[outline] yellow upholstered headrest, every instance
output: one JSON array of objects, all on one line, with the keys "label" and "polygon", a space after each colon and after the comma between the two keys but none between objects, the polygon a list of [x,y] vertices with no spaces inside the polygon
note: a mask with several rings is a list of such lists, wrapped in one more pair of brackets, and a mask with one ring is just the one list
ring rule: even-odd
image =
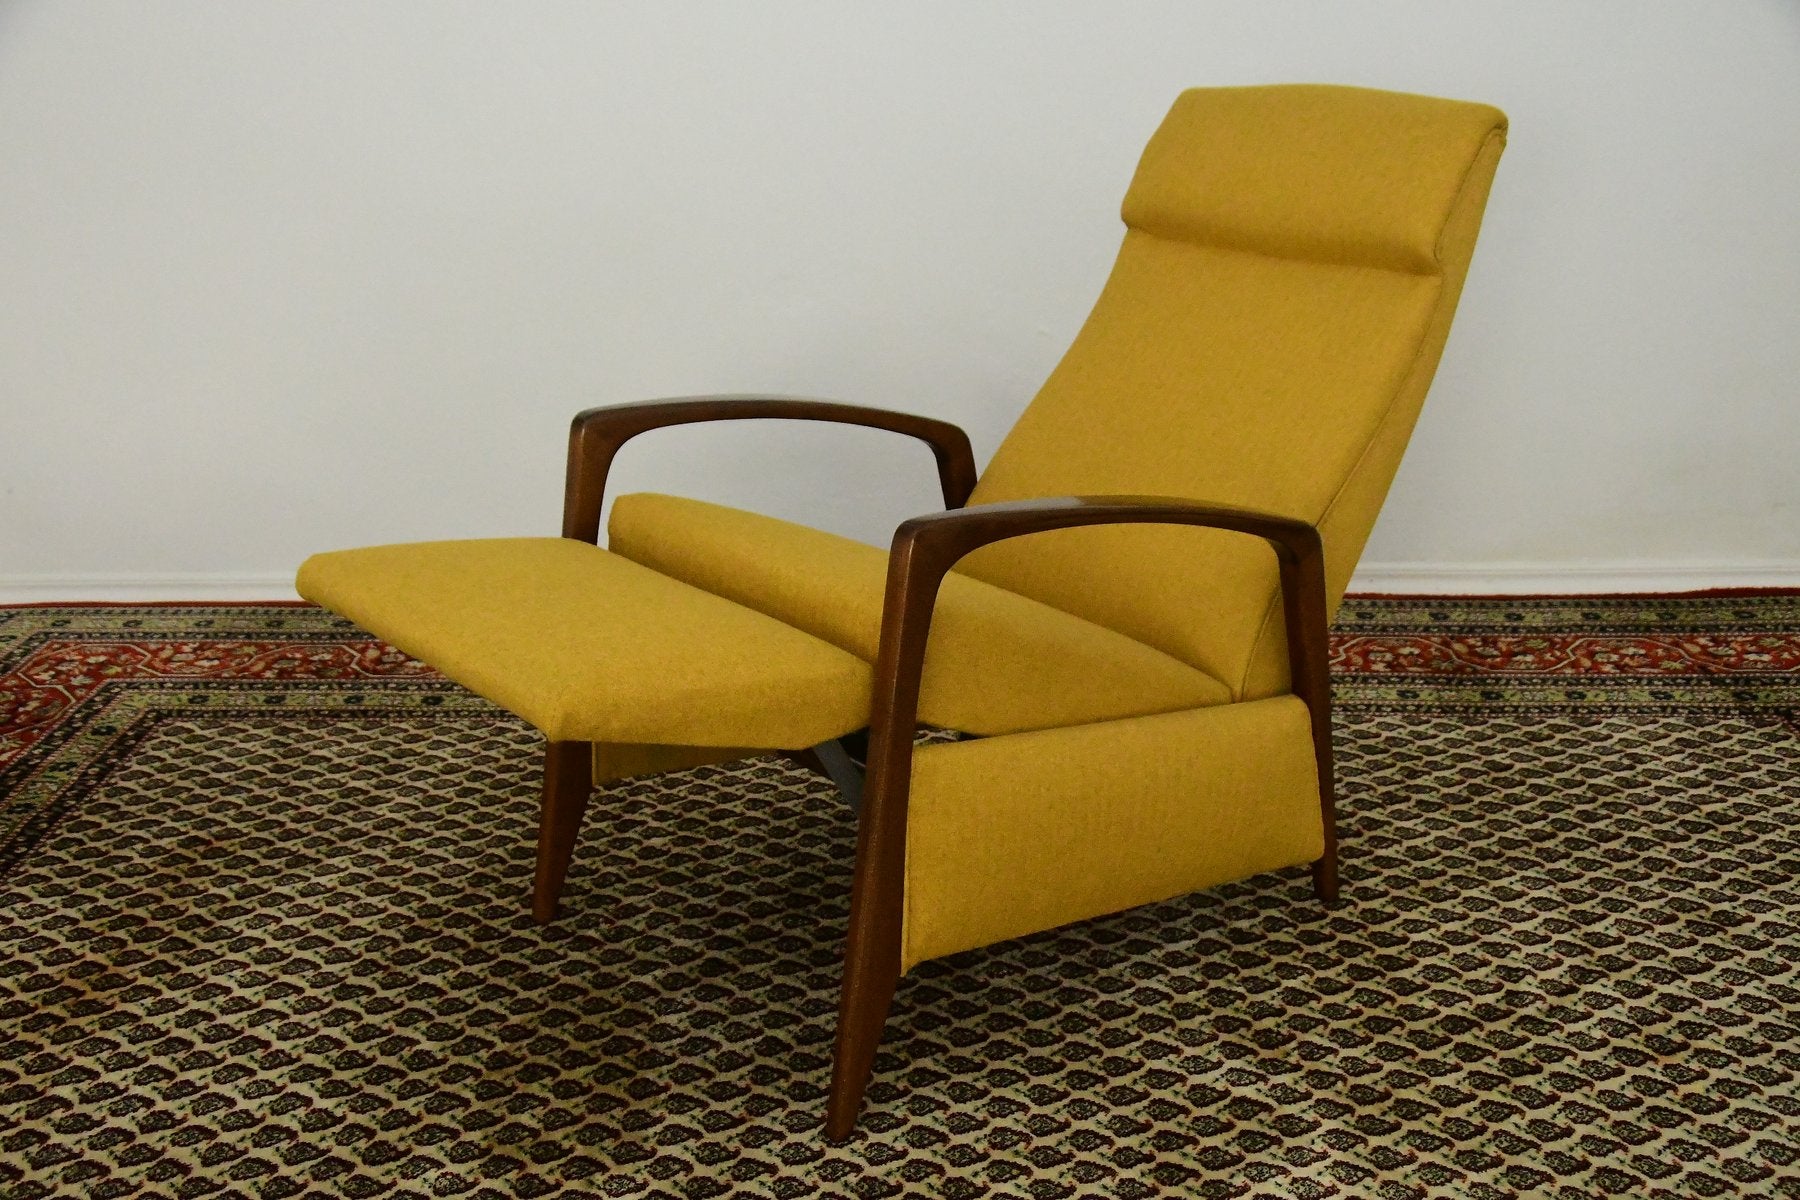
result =
[{"label": "yellow upholstered headrest", "polygon": [[1329,84],[1190,89],[1179,97],[1144,153],[1122,209],[1128,226],[1157,236],[1280,256],[1430,274],[1440,271],[1438,240],[1465,177],[1485,141],[1505,136],[1505,114],[1486,105]]}]

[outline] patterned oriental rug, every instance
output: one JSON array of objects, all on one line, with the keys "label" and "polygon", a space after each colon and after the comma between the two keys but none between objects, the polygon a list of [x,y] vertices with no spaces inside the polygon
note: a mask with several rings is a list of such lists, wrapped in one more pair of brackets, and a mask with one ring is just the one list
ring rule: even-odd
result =
[{"label": "patterned oriental rug", "polygon": [[839,1149],[819,1137],[854,828],[827,785],[770,758],[615,787],[593,805],[558,923],[541,930],[528,917],[537,762],[529,729],[336,619],[303,606],[0,608],[0,1195],[243,1196],[757,1196],[1800,1197],[1800,596],[1666,600],[1352,600],[1335,634],[1346,900],[1328,911],[1310,898],[1303,871],[1272,875],[923,966],[902,983],[859,1133]]}]

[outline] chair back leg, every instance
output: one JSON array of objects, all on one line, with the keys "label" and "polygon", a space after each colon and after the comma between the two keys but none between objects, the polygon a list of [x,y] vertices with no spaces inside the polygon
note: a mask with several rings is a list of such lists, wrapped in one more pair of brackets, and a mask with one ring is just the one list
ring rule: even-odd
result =
[{"label": "chair back leg", "polygon": [[1314,893],[1318,900],[1325,903],[1335,902],[1339,896],[1336,847],[1328,845],[1327,854],[1312,864],[1312,873]]}]

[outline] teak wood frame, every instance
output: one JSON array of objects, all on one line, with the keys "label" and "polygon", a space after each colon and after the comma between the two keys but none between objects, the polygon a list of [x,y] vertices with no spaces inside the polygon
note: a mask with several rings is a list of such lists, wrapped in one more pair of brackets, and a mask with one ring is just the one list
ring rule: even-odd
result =
[{"label": "teak wood frame", "polygon": [[[1268,541],[1278,558],[1292,691],[1308,706],[1320,791],[1325,853],[1312,866],[1315,895],[1327,902],[1337,899],[1338,885],[1324,566],[1320,534],[1307,522],[1252,510],[1157,496],[1060,497],[1022,500],[964,508],[977,478],[969,439],[956,425],[920,416],[832,402],[781,396],[735,395],[664,399],[585,410],[571,424],[562,536],[597,543],[606,481],[618,449],[637,434],[680,424],[754,418],[813,420],[881,428],[925,441],[936,458],[946,511],[913,518],[899,525],[892,540],[873,688],[867,779],[859,814],[857,849],[826,1130],[833,1142],[849,1137],[856,1120],[900,973],[906,819],[920,682],[935,600],[943,578],[959,559],[986,544],[1034,533],[1101,524],[1146,523],[1189,525],[1245,533]],[[551,920],[592,786],[591,745],[584,742],[554,742],[547,747],[533,912],[539,922]]]}]

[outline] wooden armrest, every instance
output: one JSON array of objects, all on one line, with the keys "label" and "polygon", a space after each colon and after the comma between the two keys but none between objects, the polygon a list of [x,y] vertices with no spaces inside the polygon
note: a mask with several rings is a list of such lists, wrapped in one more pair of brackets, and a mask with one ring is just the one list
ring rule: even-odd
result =
[{"label": "wooden armrest", "polygon": [[[832,1095],[860,1096],[854,1089],[867,1075],[874,1050],[860,1051],[853,1032],[883,1020],[900,970],[908,807],[921,675],[934,603],[943,577],[960,558],[982,545],[1026,534],[1090,525],[1126,523],[1184,524],[1240,532],[1266,539],[1278,557],[1294,692],[1308,705],[1320,793],[1325,852],[1313,867],[1316,894],[1329,901],[1337,896],[1336,844],[1322,542],[1316,529],[1302,520],[1246,509],[1164,497],[1103,496],[1035,499],[984,505],[909,519],[897,528],[891,549],[874,683],[868,766],[860,812],[845,975]],[[846,1134],[856,1109],[833,1107],[828,1128]]]},{"label": "wooden armrest", "polygon": [[571,423],[562,536],[597,543],[606,481],[615,455],[629,439],[653,429],[693,423],[757,418],[810,420],[863,426],[897,432],[926,442],[935,455],[946,508],[960,508],[973,490],[976,474],[970,442],[963,430],[950,423],[916,415],[829,401],[770,395],[723,395],[659,399],[589,409],[578,414]]},{"label": "wooden armrest", "polygon": [[[1125,523],[1181,524],[1241,532],[1268,540],[1278,557],[1293,690],[1309,707],[1323,805],[1328,859],[1335,848],[1325,583],[1322,545],[1317,529],[1302,520],[1240,508],[1155,496],[1097,496],[1019,500],[915,517],[899,525],[892,542],[874,684],[867,779],[859,833],[857,887],[864,887],[863,863],[875,866],[868,878],[886,878],[903,865],[911,763],[922,668],[935,600],[943,577],[959,559],[985,544],[1028,534],[1082,526]],[[852,923],[892,921],[894,897],[873,885],[860,906],[853,896]]]}]

